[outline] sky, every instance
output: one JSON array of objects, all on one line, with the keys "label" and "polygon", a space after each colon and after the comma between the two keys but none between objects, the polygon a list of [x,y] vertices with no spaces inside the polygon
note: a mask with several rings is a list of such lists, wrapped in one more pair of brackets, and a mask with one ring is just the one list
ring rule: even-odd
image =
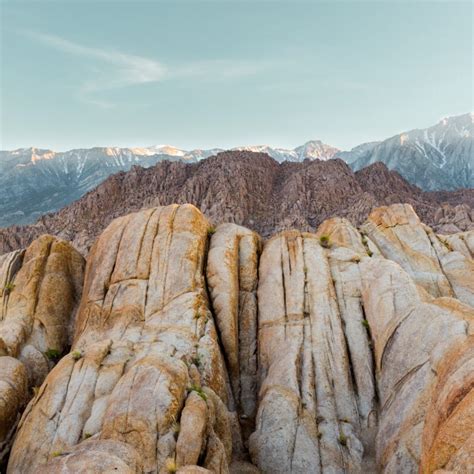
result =
[{"label": "sky", "polygon": [[379,140],[409,129],[430,127],[443,117],[473,111],[473,6],[472,2],[383,0],[377,1],[199,1],[41,1],[0,0],[0,150],[34,146],[58,151],[95,146],[143,146],[170,144],[186,149],[262,144],[292,148],[314,138],[345,150],[367,141]]}]

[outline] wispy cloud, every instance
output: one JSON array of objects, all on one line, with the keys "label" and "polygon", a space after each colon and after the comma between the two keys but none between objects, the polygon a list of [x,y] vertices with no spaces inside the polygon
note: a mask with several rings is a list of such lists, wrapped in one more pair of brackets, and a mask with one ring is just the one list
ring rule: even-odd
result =
[{"label": "wispy cloud", "polygon": [[212,80],[221,80],[257,74],[267,68],[266,63],[254,61],[215,60],[211,61],[192,61],[172,66],[148,57],[129,54],[114,50],[85,46],[61,37],[54,35],[37,32],[28,31],[23,33],[50,47],[62,52],[98,62],[100,66],[94,75],[82,81],[79,87],[79,96],[84,101],[106,109],[113,105],[97,96],[99,92],[136,85],[160,82],[172,79],[198,78]]}]

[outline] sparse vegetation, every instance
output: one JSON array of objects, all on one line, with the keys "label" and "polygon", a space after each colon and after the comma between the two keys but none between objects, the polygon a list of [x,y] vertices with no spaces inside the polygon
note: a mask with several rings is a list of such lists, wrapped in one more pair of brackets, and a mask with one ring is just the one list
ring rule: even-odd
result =
[{"label": "sparse vegetation", "polygon": [[15,288],[15,284],[11,281],[10,281],[6,283],[4,287],[4,293],[5,295],[9,295]]},{"label": "sparse vegetation", "polygon": [[368,240],[365,234],[362,234],[362,243],[366,249],[367,255],[370,257],[372,257],[373,253],[370,249],[369,247]]},{"label": "sparse vegetation", "polygon": [[357,255],[351,258],[351,262],[355,263],[359,263],[361,260],[360,256]]},{"label": "sparse vegetation", "polygon": [[175,435],[178,435],[180,431],[180,423],[178,421],[174,421],[172,424],[172,430]]},{"label": "sparse vegetation", "polygon": [[331,244],[330,239],[328,235],[322,235],[319,240],[321,246],[325,248],[330,248],[331,246]]},{"label": "sparse vegetation", "polygon": [[364,318],[361,322],[363,326],[367,329],[371,329],[370,328],[369,322],[365,319]]},{"label": "sparse vegetation", "polygon": [[448,241],[444,239],[440,239],[441,243],[445,246],[447,250],[451,251],[453,250],[452,247]]},{"label": "sparse vegetation", "polygon": [[170,474],[173,474],[177,472],[177,466],[176,461],[172,458],[167,458],[165,462],[165,467],[166,471]]},{"label": "sparse vegetation", "polygon": [[36,397],[38,395],[40,387],[38,386],[34,386],[33,388],[32,386],[33,395]]},{"label": "sparse vegetation", "polygon": [[92,435],[91,433],[85,432],[83,436],[83,439],[87,439],[91,437]]},{"label": "sparse vegetation", "polygon": [[55,458],[56,457],[61,456],[63,454],[62,451],[55,451],[51,453],[51,457]]},{"label": "sparse vegetation", "polygon": [[208,233],[209,236],[213,235],[216,231],[216,227],[211,225],[208,229],[207,233]]},{"label": "sparse vegetation", "polygon": [[57,362],[59,359],[61,355],[60,351],[56,349],[52,348],[48,348],[48,349],[44,354],[48,359],[54,362]]},{"label": "sparse vegetation", "polygon": [[83,354],[79,351],[76,351],[72,352],[72,358],[77,361],[78,360],[82,358]]},{"label": "sparse vegetation", "polygon": [[201,358],[202,357],[198,354],[191,359],[191,362],[198,368],[200,368],[202,364]]},{"label": "sparse vegetation", "polygon": [[322,433],[323,432],[319,431],[317,433],[317,438],[320,439],[321,439],[322,435]]},{"label": "sparse vegetation", "polygon": [[338,441],[342,446],[346,446],[347,444],[347,436],[340,432],[338,439]]},{"label": "sparse vegetation", "polygon": [[190,392],[193,391],[197,393],[204,401],[207,401],[207,396],[203,390],[202,387],[200,387],[196,385],[192,385],[192,386],[188,388],[189,393]]}]

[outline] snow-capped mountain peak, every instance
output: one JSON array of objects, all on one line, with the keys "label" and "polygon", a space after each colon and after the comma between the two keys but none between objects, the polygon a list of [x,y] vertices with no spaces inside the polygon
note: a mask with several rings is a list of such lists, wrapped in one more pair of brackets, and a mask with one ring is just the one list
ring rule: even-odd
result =
[{"label": "snow-capped mountain peak", "polygon": [[266,153],[278,162],[289,161],[295,162],[307,159],[314,159],[327,160],[333,158],[340,150],[334,147],[325,144],[319,140],[311,140],[302,145],[292,149],[271,147],[267,145],[244,146],[232,148],[235,150],[243,150],[255,152]]},{"label": "snow-capped mountain peak", "polygon": [[427,190],[444,189],[452,189],[474,186],[474,121],[472,112],[458,116],[443,118],[434,126],[424,129],[416,129],[396,135],[372,146],[352,160],[349,152],[348,162],[352,163],[352,167],[357,170],[377,161],[382,161],[391,169],[395,169],[410,181]]}]

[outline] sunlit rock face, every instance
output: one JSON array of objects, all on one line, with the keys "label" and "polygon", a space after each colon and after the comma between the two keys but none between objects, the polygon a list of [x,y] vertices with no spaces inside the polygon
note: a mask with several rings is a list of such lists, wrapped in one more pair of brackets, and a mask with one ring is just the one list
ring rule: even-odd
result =
[{"label": "sunlit rock face", "polygon": [[[11,428],[2,430],[5,458],[14,439],[8,462],[8,473],[93,473],[112,472],[135,473],[237,473],[434,472],[441,469],[467,473],[474,462],[472,445],[474,420],[473,282],[472,233],[439,236],[421,222],[409,204],[375,209],[360,230],[343,218],[328,219],[313,234],[289,229],[264,241],[258,234],[234,223],[213,227],[193,205],[172,205],[140,211],[114,220],[95,243],[89,254],[82,291],[82,262],[71,247],[41,268],[57,278],[54,288],[65,298],[48,297],[48,316],[63,324],[58,334],[38,324],[15,330],[32,296],[24,294],[2,320],[0,370],[0,392],[8,404],[1,412]],[[54,247],[68,245],[42,236],[25,252],[10,253],[0,261],[1,276],[15,274],[14,282],[23,287],[21,272],[33,272],[32,249],[40,256],[44,238]],[[57,364],[20,355],[28,344],[41,353],[51,343],[68,352]],[[32,382],[41,384],[25,411]],[[50,321],[37,309],[37,320]],[[15,432],[17,416],[25,410]]]},{"label": "sunlit rock face", "polygon": [[74,318],[81,296],[83,280],[84,258],[68,243],[51,236],[46,235],[37,239],[24,251],[16,251],[0,257],[0,463],[7,455],[17,422],[28,400],[39,387],[56,361],[67,351],[71,341]]}]

